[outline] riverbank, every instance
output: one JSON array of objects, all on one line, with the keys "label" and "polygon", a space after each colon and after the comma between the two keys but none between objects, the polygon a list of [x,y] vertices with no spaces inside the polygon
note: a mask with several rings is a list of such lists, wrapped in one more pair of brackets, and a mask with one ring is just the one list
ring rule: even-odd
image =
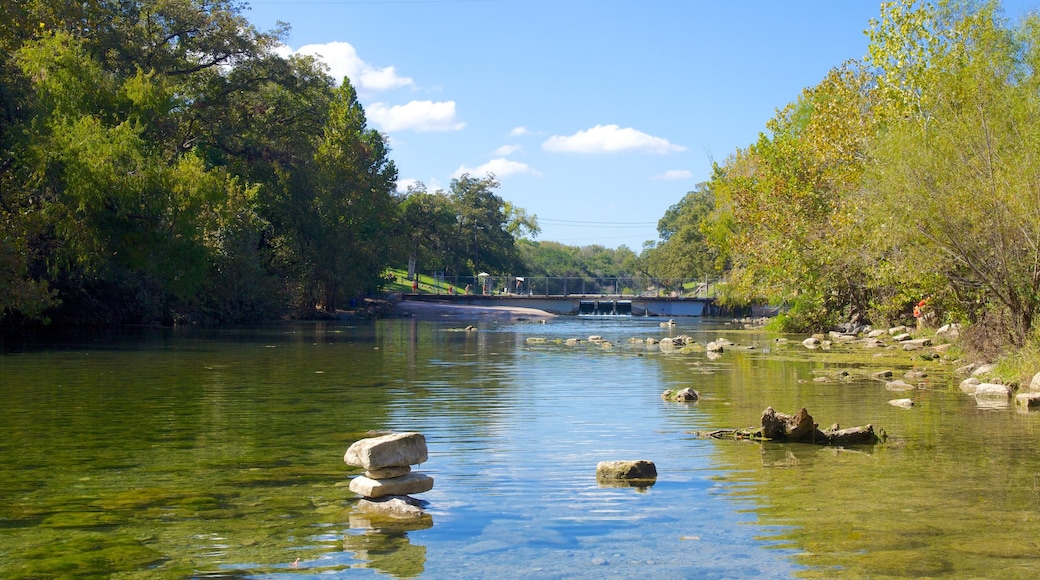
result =
[{"label": "riverbank", "polygon": [[519,307],[495,306],[480,306],[432,303],[416,301],[400,301],[395,303],[395,312],[400,315],[408,316],[428,320],[435,320],[473,318],[501,323],[508,322],[545,322],[557,316],[539,309]]}]

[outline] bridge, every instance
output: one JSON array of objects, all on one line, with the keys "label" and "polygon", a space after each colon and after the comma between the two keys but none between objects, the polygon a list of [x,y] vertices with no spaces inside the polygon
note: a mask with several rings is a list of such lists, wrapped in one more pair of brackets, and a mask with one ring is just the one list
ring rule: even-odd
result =
[{"label": "bridge", "polygon": [[594,295],[575,294],[567,295],[503,294],[482,295],[452,294],[412,294],[402,294],[402,300],[421,301],[448,304],[480,306],[500,306],[534,308],[557,314],[657,316],[678,317],[716,316],[722,313],[712,298],[690,297],[669,297],[598,294]]}]

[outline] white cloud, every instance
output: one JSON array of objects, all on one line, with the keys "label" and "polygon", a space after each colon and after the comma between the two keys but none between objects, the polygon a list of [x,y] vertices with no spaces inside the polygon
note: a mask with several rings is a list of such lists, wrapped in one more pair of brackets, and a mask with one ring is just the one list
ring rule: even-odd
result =
[{"label": "white cloud", "polygon": [[422,183],[417,179],[407,178],[405,179],[398,179],[396,183],[396,191],[399,193],[406,193],[409,187]]},{"label": "white cloud", "polygon": [[652,179],[661,180],[673,180],[688,179],[692,177],[692,172],[688,170],[668,170],[661,174],[655,175]]},{"label": "white cloud", "polygon": [[658,154],[686,151],[685,147],[673,144],[663,138],[655,137],[631,128],[621,128],[617,125],[598,125],[588,130],[580,131],[570,136],[553,135],[542,144],[544,150],[556,152],[595,153],[606,153],[632,150]]},{"label": "white cloud", "polygon": [[[320,57],[329,67],[331,76],[339,83],[345,75],[359,92],[375,92],[415,85],[414,81],[409,77],[399,76],[393,66],[377,68],[363,61],[351,44],[344,42],[331,42],[324,44],[314,44],[302,46],[293,53]],[[276,51],[286,57],[285,50],[280,48]],[[294,52],[289,49],[290,54]]]},{"label": "white cloud", "polygon": [[510,175],[521,174],[530,174],[536,176],[541,176],[540,172],[530,167],[525,163],[513,161],[502,158],[498,158],[474,168],[470,168],[463,164],[451,177],[458,178],[463,174],[467,173],[473,176],[481,177],[489,173],[494,174],[496,178],[502,178]]},{"label": "white cloud", "polygon": [[369,120],[377,124],[385,131],[410,130],[424,132],[461,130],[466,124],[456,118],[455,101],[440,102],[424,101],[412,101],[404,105],[389,106],[380,102],[373,103],[366,107],[366,115]]},{"label": "white cloud", "polygon": [[522,136],[531,134],[530,130],[523,126],[518,126],[509,131],[509,136]]},{"label": "white cloud", "polygon": [[516,152],[523,148],[519,145],[503,145],[495,150],[493,154],[499,156],[506,156]]}]

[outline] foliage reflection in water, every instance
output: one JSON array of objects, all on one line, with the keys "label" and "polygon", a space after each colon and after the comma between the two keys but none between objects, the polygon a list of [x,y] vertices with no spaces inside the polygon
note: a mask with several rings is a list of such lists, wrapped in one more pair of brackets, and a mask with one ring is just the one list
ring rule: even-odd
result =
[{"label": "foliage reflection in water", "polygon": [[[231,330],[137,330],[126,336],[6,344],[0,363],[0,403],[7,411],[0,443],[0,567],[7,578],[91,574],[133,577],[341,575],[347,577],[578,577],[628,575],[663,577],[766,577],[856,575],[1027,575],[1037,571],[1038,472],[1035,416],[975,409],[935,365],[909,412],[886,405],[889,395],[877,381],[812,382],[823,369],[911,363],[776,348],[770,336],[691,319],[666,330],[653,320],[560,318],[548,324],[486,324],[477,333],[456,330],[470,323],[391,320],[372,323],[302,324]],[[431,457],[420,469],[437,480],[426,499],[430,518],[410,525],[376,520],[352,512],[357,498],[344,485],[358,471],[343,464],[341,455],[353,440],[384,430],[424,432]],[[805,405],[821,423],[882,425],[893,438],[884,446],[849,451],[696,439],[688,430],[753,425],[766,405],[788,412]],[[650,459],[658,465],[658,480],[648,488],[604,488],[595,483],[596,462],[617,459]],[[662,353],[628,339],[691,333],[704,343],[721,334],[758,350],[731,349],[713,361],[703,353]],[[688,386],[703,392],[703,401],[690,405],[663,402],[661,390]],[[600,334],[613,346],[563,345],[562,339]]]}]

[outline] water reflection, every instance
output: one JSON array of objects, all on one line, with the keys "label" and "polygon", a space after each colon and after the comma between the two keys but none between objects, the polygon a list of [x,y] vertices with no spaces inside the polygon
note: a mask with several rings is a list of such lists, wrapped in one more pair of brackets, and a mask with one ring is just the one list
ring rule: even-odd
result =
[{"label": "water reflection", "polygon": [[408,578],[420,575],[425,569],[427,546],[412,544],[408,533],[433,527],[433,518],[427,514],[420,518],[400,519],[374,517],[366,514],[352,513],[349,520],[351,530],[343,538],[343,549],[354,554],[354,558],[363,562],[362,567],[371,568],[398,578]]}]

